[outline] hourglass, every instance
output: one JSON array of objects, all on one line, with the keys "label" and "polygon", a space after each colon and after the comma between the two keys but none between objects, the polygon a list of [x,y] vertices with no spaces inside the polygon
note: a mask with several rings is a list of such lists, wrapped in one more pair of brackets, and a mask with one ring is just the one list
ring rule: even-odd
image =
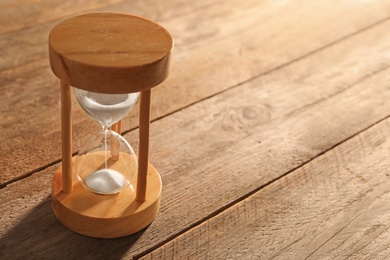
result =
[{"label": "hourglass", "polygon": [[[54,73],[61,81],[61,121],[62,143],[62,163],[54,175],[52,185],[52,206],[57,219],[68,228],[83,235],[102,238],[114,238],[132,234],[144,228],[154,220],[159,210],[162,184],[160,175],[148,161],[151,89],[167,78],[170,53],[173,46],[172,37],[163,27],[149,20],[137,16],[114,13],[92,13],[78,16],[66,20],[53,27],[49,37],[49,50],[50,64]],[[92,135],[74,158],[72,156],[72,146],[71,85],[74,89],[74,95],[79,104],[89,117],[102,126],[100,131]],[[127,140],[121,136],[121,121],[129,112],[140,96],[139,136],[139,150],[136,156]]]},{"label": "hourglass", "polygon": [[98,133],[92,136],[81,150],[75,160],[75,172],[77,177],[83,186],[93,192],[100,194],[116,194],[128,184],[132,188],[131,177],[135,175],[137,170],[137,163],[135,155],[131,147],[128,143],[120,134],[111,130],[111,126],[121,120],[128,113],[135,103],[138,97],[138,93],[120,94],[102,94],[83,90],[75,88],[74,91],[75,96],[80,105],[91,118],[101,125],[102,130]]}]

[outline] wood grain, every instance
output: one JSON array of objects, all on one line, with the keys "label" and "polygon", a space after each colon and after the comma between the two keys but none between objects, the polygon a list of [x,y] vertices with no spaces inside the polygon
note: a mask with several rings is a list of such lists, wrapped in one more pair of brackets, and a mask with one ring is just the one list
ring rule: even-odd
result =
[{"label": "wood grain", "polygon": [[[342,2],[336,10],[328,2],[309,1],[304,4],[305,8],[299,8],[293,2],[284,4],[254,1],[239,2],[231,0],[218,2],[184,15],[165,20],[163,24],[174,35],[176,47],[171,75],[167,82],[157,89],[153,97],[152,119],[160,118],[227,89],[257,77],[266,72],[281,66],[365,28],[371,26],[386,17],[387,2],[378,3],[364,2],[357,3]],[[49,29],[55,24],[51,23],[0,36],[0,48],[8,50],[2,54],[0,65],[4,71],[0,72],[0,100],[2,104],[0,114],[7,114],[0,124],[3,144],[0,148],[0,153],[17,160],[4,160],[0,167],[0,182],[4,184],[34,173],[38,169],[52,164],[60,159],[59,139],[59,91],[52,87],[58,84],[47,67],[46,41]],[[91,133],[91,129],[98,129],[86,117],[80,109],[76,108],[74,118],[74,153],[78,150]],[[124,132],[137,126],[137,114],[134,113],[124,121]],[[29,48],[28,55],[21,55],[19,50]],[[302,40],[294,44],[288,44],[291,38]],[[34,94],[34,99],[26,96],[27,91]],[[343,16],[344,13],[352,13],[348,16]],[[324,11],[318,13],[318,8]]]},{"label": "wood grain", "polygon": [[25,0],[4,0],[0,5],[0,34],[4,34],[29,28],[45,23],[49,21],[64,17],[71,14],[89,11],[122,2],[124,0],[112,0],[106,1],[98,0],[88,1],[80,0],[69,2],[60,1],[42,0],[31,1]]},{"label": "wood grain", "polygon": [[136,199],[138,202],[142,202],[146,200],[146,196],[148,184],[148,177],[149,151],[150,129],[150,121],[151,99],[151,90],[147,90],[140,93],[140,106],[139,129],[139,136],[138,159],[137,186],[136,195]]},{"label": "wood grain", "polygon": [[[21,257],[30,255],[46,257],[88,257],[95,258],[140,256],[179,235],[233,205],[264,185],[288,173],[384,118],[389,116],[388,65],[386,54],[389,49],[389,41],[383,32],[389,25],[384,22],[296,62],[198,103],[152,123],[151,128],[151,160],[163,176],[163,189],[160,212],[155,222],[144,231],[134,236],[113,241],[92,240],[73,234],[54,221],[47,199],[53,167],[42,170],[23,180],[3,188],[0,203],[1,215],[0,224],[5,227],[1,232],[0,251],[4,257],[17,255]],[[136,143],[137,131],[133,131],[125,136],[132,143]],[[67,241],[66,247],[59,250],[58,241]],[[343,69],[353,66],[356,73]],[[31,247],[31,242],[38,246]]]},{"label": "wood grain", "polygon": [[89,91],[101,93],[118,94],[138,92],[152,88],[160,84],[168,77],[170,56],[173,46],[173,40],[169,32],[160,25],[145,18],[138,16],[108,12],[100,13],[96,12],[73,17],[59,23],[51,30],[48,42],[50,65],[55,75],[64,82],[72,86]]},{"label": "wood grain", "polygon": [[60,83],[61,93],[61,141],[62,167],[61,165],[62,173],[62,177],[61,188],[63,192],[68,193],[72,192],[73,175],[72,170],[72,112],[71,114],[72,109],[71,102],[72,104],[71,86],[62,82]]},{"label": "wood grain", "polygon": [[[23,65],[35,61],[42,59],[47,62],[48,61],[47,40],[51,29],[57,24],[63,20],[70,17],[81,13],[98,11],[105,12],[110,11],[115,12],[135,14],[159,22],[162,20],[172,20],[175,16],[185,15],[186,13],[194,11],[194,13],[201,12],[204,6],[212,6],[214,2],[219,2],[216,0],[206,0],[199,3],[189,3],[185,0],[176,0],[174,4],[164,3],[158,0],[151,0],[143,1],[139,0],[137,1],[126,2],[121,5],[116,5],[96,10],[96,9],[77,10],[81,5],[76,5],[72,8],[73,12],[69,12],[70,15],[63,16],[57,13],[56,17],[45,22],[36,24],[32,23],[25,24],[26,28],[14,31],[8,33],[0,34],[0,50],[8,50],[5,52],[0,52],[0,71]],[[15,20],[8,19],[5,15],[3,19],[7,20],[6,24],[10,23],[11,25],[16,24]],[[32,17],[38,13],[32,9],[27,9],[31,12],[25,15]],[[67,4],[59,1],[50,1],[55,5],[60,5]],[[20,52],[21,49],[29,51],[25,53]],[[47,3],[40,3],[44,5]]]},{"label": "wood grain", "polygon": [[218,0],[205,0],[201,2],[188,2],[185,0],[177,0],[168,2],[164,2],[157,0],[136,0],[132,1],[120,0],[78,0],[70,2],[47,0],[36,0],[32,1],[26,0],[3,0],[0,4],[0,34],[5,34],[17,31],[28,29],[38,25],[65,18],[78,14],[90,12],[102,11],[121,12],[128,12],[148,17],[153,20],[159,20],[191,11],[191,10],[212,4]]},{"label": "wood grain", "polygon": [[141,259],[288,259],[387,259],[390,253],[390,207],[388,201],[390,197],[390,163],[388,156],[390,149],[390,117],[311,161],[285,177],[278,180],[205,222],[174,239]]}]

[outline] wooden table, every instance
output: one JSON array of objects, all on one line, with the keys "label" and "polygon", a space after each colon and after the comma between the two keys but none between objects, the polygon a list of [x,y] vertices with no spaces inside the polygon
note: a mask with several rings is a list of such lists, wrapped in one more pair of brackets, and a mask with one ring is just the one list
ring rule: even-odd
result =
[{"label": "wooden table", "polygon": [[[252,0],[158,1],[92,0],[88,1],[2,0],[0,6],[0,251],[0,259],[268,259],[390,259],[390,1],[347,0],[343,1],[266,1]],[[170,31],[175,39],[175,47],[169,80],[153,90],[150,160],[161,173],[163,181],[161,208],[157,219],[143,231],[128,237],[109,240],[88,238],[72,232],[61,225],[51,211],[50,189],[52,176],[60,161],[60,85],[48,66],[47,35],[55,24],[68,17],[90,11],[111,11],[137,14],[159,22]],[[87,138],[99,129],[74,102],[73,119],[74,153],[78,151]],[[137,107],[123,120],[124,136],[137,151]]]}]

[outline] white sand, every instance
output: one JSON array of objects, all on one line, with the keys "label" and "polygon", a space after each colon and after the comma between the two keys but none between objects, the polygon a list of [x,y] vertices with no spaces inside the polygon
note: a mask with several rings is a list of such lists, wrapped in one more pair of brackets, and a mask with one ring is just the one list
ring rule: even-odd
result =
[{"label": "white sand", "polygon": [[93,191],[100,194],[113,194],[119,192],[120,189],[123,188],[126,183],[126,179],[122,174],[117,171],[110,169],[103,169],[93,173],[86,178],[86,185]]}]

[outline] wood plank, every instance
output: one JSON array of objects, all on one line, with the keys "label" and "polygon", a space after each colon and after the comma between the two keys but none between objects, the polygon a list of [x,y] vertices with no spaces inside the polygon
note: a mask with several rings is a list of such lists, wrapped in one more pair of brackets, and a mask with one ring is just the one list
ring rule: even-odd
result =
[{"label": "wood plank", "polygon": [[[23,19],[18,19],[14,17],[8,17],[8,15],[19,17],[21,13],[10,10],[6,10],[1,16],[0,21],[5,20],[5,25],[17,26],[18,22],[24,21],[20,26],[25,28],[8,33],[0,34],[0,50],[7,50],[0,52],[0,71],[23,65],[41,59],[47,59],[48,53],[47,39],[50,31],[56,24],[69,17],[90,11],[107,11],[137,14],[159,22],[164,19],[168,20],[175,16],[179,16],[198,9],[202,9],[202,7],[211,5],[218,0],[212,0],[202,1],[202,3],[188,2],[184,0],[175,0],[175,4],[162,3],[158,0],[138,1],[125,2],[114,6],[113,4],[124,0],[112,0],[99,3],[99,0],[94,0],[95,2],[79,0],[78,6],[77,4],[60,1],[52,1],[40,0],[36,3],[27,0],[30,4],[23,3],[16,3],[7,5],[3,8],[20,9],[27,12]],[[61,16],[61,12],[55,11],[55,7],[60,8],[65,5],[72,5],[73,7],[69,9]],[[103,7],[99,10],[87,6],[94,5]],[[39,22],[40,18],[34,18],[37,15],[47,22]],[[38,4],[35,8],[29,8],[31,4]],[[34,10],[36,9],[42,10],[43,14]],[[31,23],[30,19],[36,20],[36,23]],[[46,12],[51,12],[51,15],[47,16]],[[40,5],[46,6],[43,8],[39,8]]]},{"label": "wood plank", "polygon": [[[173,34],[176,40],[176,47],[170,79],[154,92],[152,115],[154,119],[164,116],[205,98],[251,79],[329,44],[372,24],[385,17],[386,2],[381,2],[381,6],[365,2],[358,4],[343,3],[336,9],[326,1],[308,1],[302,9],[297,4],[289,3],[282,5],[272,2],[244,1],[231,0],[218,3],[184,16],[166,20],[164,24]],[[46,37],[51,25],[46,24],[23,31],[13,37],[9,33],[6,38],[0,38],[0,46],[9,50],[1,64],[9,67],[25,65],[0,72],[0,89],[1,115],[6,114],[6,118],[0,122],[3,144],[0,148],[0,154],[6,155],[4,162],[0,167],[0,183],[5,184],[30,174],[43,166],[52,164],[60,159],[59,95],[56,81],[47,66],[46,55]],[[76,105],[74,120],[74,151],[76,152],[90,135],[92,129],[97,129]],[[124,132],[137,126],[137,113],[133,113],[124,121]],[[28,57],[20,57],[20,50],[29,47]],[[286,43],[292,38],[303,40],[295,45]],[[354,15],[342,16],[347,11]],[[330,20],[333,25],[328,27],[322,25],[328,24]],[[319,15],[315,12],[319,9],[324,10]],[[220,24],[226,24],[222,29]],[[279,34],[274,31],[284,32]]]},{"label": "wood plank", "polygon": [[86,1],[85,0],[71,1],[35,0],[36,1],[22,0],[3,0],[0,4],[0,35],[14,31],[18,31],[25,28],[30,28],[39,24],[40,24],[76,13],[95,10],[107,6],[123,2],[123,0],[114,0],[104,1],[100,0]]},{"label": "wood plank", "polygon": [[170,1],[170,2],[154,0],[137,0],[133,1],[119,0],[83,0],[71,1],[45,0],[3,0],[0,4],[0,35],[31,28],[41,24],[52,22],[54,20],[63,19],[78,14],[90,12],[106,11],[117,12],[129,12],[147,17],[153,20],[158,20],[165,19],[174,15],[185,13],[197,8],[201,8],[202,6],[211,4],[218,0],[210,0],[199,2],[191,2],[180,0]]},{"label": "wood plank", "polygon": [[[204,7],[194,4],[195,9],[187,15],[184,15],[192,9],[182,9],[187,5],[178,1],[178,11],[174,7],[151,3],[149,8],[139,7],[127,4],[122,7],[103,8],[101,11],[109,10],[127,12],[135,12],[148,18],[159,18],[159,13],[164,13],[165,9],[174,8],[168,13],[173,16],[160,17],[164,20],[157,20],[171,32],[175,39],[176,55],[181,52],[182,47],[186,51],[195,47],[206,46],[209,50],[216,45],[224,50],[224,54],[240,54],[241,58],[247,55],[256,54],[249,60],[256,63],[263,62],[270,56],[280,65],[280,58],[284,60],[289,53],[288,61],[313,50],[384,19],[388,17],[387,11],[390,7],[390,1],[353,3],[349,2],[340,2],[335,10],[334,4],[327,1],[304,1],[299,3],[287,2],[283,4],[278,3],[270,3],[252,0],[246,1],[228,0],[230,1],[206,2]],[[42,58],[47,59],[47,37],[52,27],[62,19],[58,19],[29,28],[0,36],[0,49],[8,51],[0,53],[0,70],[4,70],[19,66]],[[234,41],[237,47],[233,49],[224,49],[225,40]],[[290,53],[299,50],[298,45],[303,48],[308,47],[299,53]],[[296,40],[295,45],[288,44],[291,38]],[[317,10],[323,10],[319,14]],[[280,56],[275,56],[278,52]]]},{"label": "wood plank", "polygon": [[390,116],[388,118],[317,158],[238,203],[221,213],[206,221],[140,259],[290,259],[387,259],[390,254],[390,206],[388,202],[390,198],[390,162],[388,158],[390,147]]},{"label": "wood plank", "polygon": [[[144,231],[133,236],[112,241],[95,240],[77,235],[67,230],[55,221],[50,208],[49,189],[52,173],[57,166],[53,166],[2,189],[0,199],[0,226],[5,227],[1,230],[0,249],[4,257],[34,255],[50,258],[64,253],[68,257],[129,257],[142,254],[168,241],[246,196],[271,181],[289,172],[390,114],[388,83],[390,79],[389,62],[385,57],[390,43],[383,31],[387,30],[389,23],[383,23],[279,70],[208,99],[154,122],[151,127],[151,161],[161,173],[163,178],[162,206],[158,218]],[[137,131],[132,131],[124,137],[131,143],[136,143]],[[352,64],[358,73],[342,70]],[[66,245],[59,249],[59,241],[67,241]]]}]

